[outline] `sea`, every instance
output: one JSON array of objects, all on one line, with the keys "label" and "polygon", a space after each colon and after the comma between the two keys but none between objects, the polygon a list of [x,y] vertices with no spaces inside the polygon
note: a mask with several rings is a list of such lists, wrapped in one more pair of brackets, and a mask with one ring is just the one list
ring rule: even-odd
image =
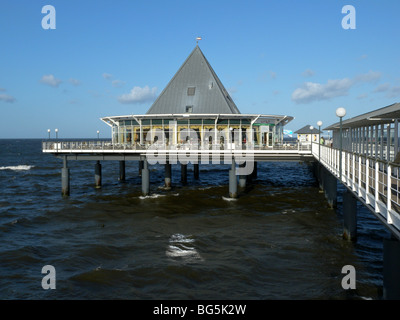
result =
[{"label": "sea", "polygon": [[[95,161],[69,161],[71,180],[69,197],[61,197],[61,160],[52,155],[42,153],[41,139],[1,139],[0,144],[0,300],[7,300],[228,300],[382,300],[383,274],[383,239],[389,237],[389,233],[369,210],[358,203],[358,236],[355,242],[343,240],[342,195],[344,188],[338,183],[338,206],[334,209],[330,208],[313,175],[311,166],[303,162],[258,162],[257,178],[239,191],[238,198],[233,200],[228,197],[228,165],[200,165],[199,180],[194,180],[192,164],[188,164],[188,180],[186,184],[180,183],[180,165],[172,165],[172,189],[164,190],[164,170],[162,165],[150,165],[150,195],[142,197],[138,161],[126,161],[126,182],[119,181],[119,163],[115,161],[102,161],[102,188],[96,190],[94,176]],[[344,265],[355,269],[355,289],[344,288]]]}]

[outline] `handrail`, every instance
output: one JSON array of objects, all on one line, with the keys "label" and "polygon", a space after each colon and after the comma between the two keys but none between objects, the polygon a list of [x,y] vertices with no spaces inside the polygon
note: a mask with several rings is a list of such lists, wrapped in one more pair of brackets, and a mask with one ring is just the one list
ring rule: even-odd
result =
[{"label": "handrail", "polygon": [[395,229],[400,233],[400,164],[354,152],[342,150],[342,171],[341,176],[339,171],[340,153],[339,149],[317,144],[312,144],[312,153],[317,162],[320,158],[320,163],[334,175],[339,181],[356,195],[361,200],[370,207],[377,216],[388,226]]},{"label": "handrail", "polygon": [[208,144],[190,143],[169,144],[161,143],[146,144],[132,143],[113,143],[109,140],[104,141],[100,140],[84,141],[57,141],[49,140],[42,142],[42,151],[47,152],[61,153],[68,152],[102,151],[129,150],[136,150],[140,151],[147,150],[257,150],[276,151],[280,150],[307,151],[311,152],[311,144],[291,143],[286,143],[279,145],[272,146],[250,143],[237,144],[237,143]]}]

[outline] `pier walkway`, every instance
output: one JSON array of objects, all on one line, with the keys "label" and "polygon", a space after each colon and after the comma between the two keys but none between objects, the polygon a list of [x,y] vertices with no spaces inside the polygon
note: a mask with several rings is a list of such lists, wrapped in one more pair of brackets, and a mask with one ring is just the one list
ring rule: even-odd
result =
[{"label": "pier walkway", "polygon": [[342,164],[340,167],[340,149],[333,148],[313,143],[312,148],[312,153],[315,159],[319,160],[320,165],[330,173],[350,191],[356,199],[360,201],[395,235],[400,239],[400,165],[396,163],[387,161],[374,157],[347,151],[342,151]]},{"label": "pier walkway", "polygon": [[282,160],[289,161],[312,160],[311,148],[311,144],[287,143],[270,147],[261,145],[247,144],[238,145],[233,143],[231,144],[208,144],[204,145],[190,144],[186,144],[168,145],[159,143],[150,145],[130,144],[113,144],[110,140],[102,141],[98,140],[88,141],[53,141],[49,140],[42,143],[42,149],[43,153],[53,154],[60,158],[66,157],[69,160],[117,160],[121,161],[128,160],[143,160],[148,157],[155,156],[166,156],[167,161],[170,156],[176,158],[180,155],[184,156],[190,154],[190,159],[197,159],[199,164],[207,161],[202,161],[208,157],[225,159],[229,156],[234,157],[243,157],[247,158],[254,157],[254,161],[271,161]]}]

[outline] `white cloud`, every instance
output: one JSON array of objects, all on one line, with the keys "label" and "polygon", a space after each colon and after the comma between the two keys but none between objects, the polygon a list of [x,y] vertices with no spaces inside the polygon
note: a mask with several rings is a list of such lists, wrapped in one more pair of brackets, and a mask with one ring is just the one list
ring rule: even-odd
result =
[{"label": "white cloud", "polygon": [[391,87],[387,95],[390,98],[394,98],[400,96],[400,86],[394,86],[392,87]]},{"label": "white cloud", "polygon": [[0,101],[8,102],[9,103],[13,103],[15,100],[16,99],[12,96],[5,94],[0,94]]},{"label": "white cloud", "polygon": [[70,80],[69,78],[69,81],[72,85],[77,86],[79,86],[81,84],[80,80],[75,79],[71,78]]},{"label": "white cloud", "polygon": [[50,74],[51,75],[45,75],[41,78],[40,82],[47,85],[54,87],[58,87],[61,82],[62,84],[62,80],[58,79],[55,78],[54,75]]},{"label": "white cloud", "polygon": [[295,90],[292,94],[292,100],[298,103],[307,103],[315,101],[324,100],[328,100],[335,97],[347,95],[349,90],[353,84],[353,81],[347,78],[342,79],[334,80],[328,80],[327,84],[322,84],[310,82],[306,82],[303,87]]},{"label": "white cloud", "polygon": [[384,83],[384,84],[379,85],[372,91],[375,93],[382,93],[386,92],[386,97],[390,98],[394,98],[400,96],[400,86],[392,86],[388,83]]},{"label": "white cloud", "polygon": [[368,83],[374,83],[378,81],[381,77],[381,72],[370,71],[367,73],[358,75],[354,77],[354,79],[345,78],[341,79],[328,80],[326,84],[315,83],[311,82],[307,82],[302,85],[302,87],[295,89],[292,95],[292,100],[297,103],[308,103],[316,101],[324,100],[328,100],[336,97],[348,95],[349,91],[353,86],[357,84]]},{"label": "white cloud", "polygon": [[274,80],[278,77],[277,76],[276,72],[270,71],[266,71],[264,72],[258,76],[258,81],[263,82],[265,82],[269,80],[270,79]]},{"label": "white cloud", "polygon": [[306,69],[302,74],[302,76],[307,77],[311,77],[315,75],[315,72],[314,71],[310,69]]},{"label": "white cloud", "polygon": [[157,88],[155,87],[151,88],[147,86],[146,86],[142,88],[140,87],[134,87],[129,93],[121,95],[118,99],[119,102],[124,104],[128,104],[141,103],[152,101],[156,98],[156,94]]},{"label": "white cloud", "polygon": [[355,82],[368,82],[374,83],[376,82],[380,79],[382,75],[380,72],[370,71],[368,73],[357,75],[355,78]]},{"label": "white cloud", "polygon": [[114,76],[108,73],[103,73],[102,77],[103,75],[103,79],[104,78],[107,80],[109,80]]},{"label": "white cloud", "polygon": [[112,82],[112,86],[115,87],[120,88],[124,86],[126,82],[125,82],[121,80],[113,80]]},{"label": "white cloud", "polygon": [[373,91],[374,93],[381,92],[385,92],[389,90],[390,88],[390,84],[388,83],[383,83],[385,84],[378,85]]},{"label": "white cloud", "polygon": [[358,94],[357,99],[361,100],[367,98],[368,96],[368,94],[366,93],[364,93],[359,95]]}]

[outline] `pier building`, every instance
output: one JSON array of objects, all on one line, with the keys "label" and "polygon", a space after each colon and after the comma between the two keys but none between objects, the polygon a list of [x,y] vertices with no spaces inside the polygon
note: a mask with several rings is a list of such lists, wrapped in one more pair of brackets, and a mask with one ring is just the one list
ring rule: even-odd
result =
[{"label": "pier building", "polygon": [[240,148],[244,146],[253,146],[257,148],[271,148],[283,144],[283,127],[294,117],[257,114],[242,114],[197,44],[188,57],[149,109],[145,115],[129,115],[104,117],[100,119],[110,126],[112,131],[112,144],[125,145],[129,147],[147,147],[155,143],[160,147],[192,147],[207,148],[211,145],[221,145],[225,148]]},{"label": "pier building", "polygon": [[244,187],[249,176],[254,176],[257,171],[257,161],[270,161],[284,158],[289,161],[311,158],[311,146],[301,147],[283,142],[283,130],[285,125],[293,120],[293,116],[264,114],[242,114],[206,58],[198,45],[196,46],[149,109],[146,114],[107,116],[100,118],[111,129],[111,140],[103,141],[43,141],[43,152],[54,154],[63,159],[62,180],[62,195],[69,195],[69,170],[67,164],[69,160],[95,160],[95,187],[101,188],[101,161],[110,160],[120,161],[120,180],[125,180],[125,161],[129,160],[138,161],[142,178],[142,191],[145,196],[150,193],[149,165],[158,163],[165,165],[165,187],[171,188],[171,165],[179,163],[181,167],[181,182],[186,184],[188,163],[193,164],[195,179],[199,178],[199,164],[214,164],[223,163],[231,165],[229,172],[229,197],[237,197],[237,185]]}]

